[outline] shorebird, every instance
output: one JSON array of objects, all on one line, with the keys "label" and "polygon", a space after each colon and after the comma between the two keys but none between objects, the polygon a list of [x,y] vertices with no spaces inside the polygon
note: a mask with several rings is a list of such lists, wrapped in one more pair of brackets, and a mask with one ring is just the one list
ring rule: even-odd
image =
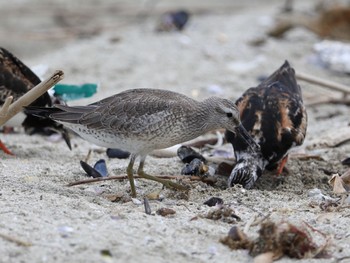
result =
[{"label": "shorebird", "polygon": [[[4,102],[7,97],[12,96],[14,101],[41,82],[41,81],[27,66],[11,53],[4,48],[0,48],[0,107]],[[28,114],[19,113],[5,125],[8,126],[18,126],[22,125],[27,133],[32,134],[37,132],[48,133],[50,134],[55,131],[61,132],[69,148],[71,148],[68,134],[62,125],[55,122],[48,118],[41,118]],[[52,100],[48,93],[46,92],[31,104],[31,106],[52,106]],[[6,154],[12,154],[1,141],[0,142],[0,147]]]},{"label": "shorebird", "polygon": [[165,186],[180,189],[185,189],[185,187],[176,183],[149,175],[144,172],[145,157],[153,150],[165,148],[193,139],[209,131],[221,128],[227,129],[240,135],[250,143],[255,143],[242,126],[239,117],[239,111],[232,101],[216,97],[212,97],[200,102],[181,94],[165,90],[149,89],[135,89],[125,91],[92,104],[85,106],[76,106],[72,107],[60,105],[56,105],[52,108],[42,108],[28,107],[27,111],[38,116],[48,117],[62,124],[71,129],[88,141],[100,146],[125,150],[131,153],[130,161],[126,171],[130,183],[132,196],[137,196],[133,176],[133,168],[136,157],[140,157],[140,162],[137,173],[140,177],[159,182]]},{"label": "shorebird", "polygon": [[250,189],[261,175],[265,169],[273,169],[279,166],[277,173],[280,174],[287,160],[290,149],[303,143],[306,134],[307,126],[307,114],[303,103],[301,90],[300,86],[296,82],[294,70],[286,60],[281,67],[258,86],[247,90],[236,102],[239,111],[242,124],[253,138],[260,146],[260,150],[247,145],[246,141],[229,131],[226,132],[226,138],[233,146],[237,163],[232,171],[228,181],[229,187],[235,184],[240,184],[247,189]]}]

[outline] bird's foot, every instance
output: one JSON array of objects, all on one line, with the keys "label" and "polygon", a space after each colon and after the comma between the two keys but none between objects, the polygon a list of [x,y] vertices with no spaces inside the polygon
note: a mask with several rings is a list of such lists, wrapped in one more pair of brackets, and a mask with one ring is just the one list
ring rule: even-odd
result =
[{"label": "bird's foot", "polygon": [[6,144],[3,144],[0,140],[0,149],[4,151],[4,153],[8,154],[9,155],[15,155],[4,145]]},{"label": "bird's foot", "polygon": [[178,190],[188,190],[188,187],[171,181],[169,180],[164,179],[153,176],[148,174],[143,171],[138,171],[138,175],[143,178],[146,179],[158,182],[164,185],[165,187],[170,188],[174,188]]},{"label": "bird's foot", "polygon": [[285,164],[286,164],[288,159],[288,155],[284,157],[280,162],[279,167],[278,165],[277,176],[278,176],[282,173],[284,169],[287,171],[288,171],[286,167],[285,168]]}]

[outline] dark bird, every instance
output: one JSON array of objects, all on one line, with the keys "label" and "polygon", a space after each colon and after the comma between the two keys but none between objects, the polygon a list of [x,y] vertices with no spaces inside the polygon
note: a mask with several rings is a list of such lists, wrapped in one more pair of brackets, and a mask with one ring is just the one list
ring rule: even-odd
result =
[{"label": "dark bird", "polygon": [[[27,92],[41,82],[40,80],[28,67],[12,54],[4,48],[0,48],[0,105],[3,105],[7,97],[12,96],[14,101],[16,100]],[[22,125],[28,134],[43,133],[49,135],[55,132],[60,132],[65,140],[69,148],[71,148],[69,136],[66,129],[61,125],[48,118],[41,118],[28,114],[20,113],[8,122],[7,125],[12,125],[16,126]],[[46,92],[32,103],[31,106],[52,106],[53,102],[49,94]],[[11,154],[11,153],[0,141],[0,147],[7,153]],[[17,120],[20,123],[16,123]]]},{"label": "dark bird", "polygon": [[174,187],[178,189],[183,189],[182,185],[146,174],[143,169],[146,156],[153,150],[165,148],[193,139],[206,132],[220,128],[224,128],[241,135],[248,140],[255,143],[242,126],[239,117],[239,112],[234,103],[229,100],[215,97],[211,97],[203,101],[199,102],[181,94],[165,90],[149,89],[136,89],[125,91],[92,104],[85,106],[70,107],[56,104],[54,108],[42,108],[28,107],[27,111],[40,116],[48,117],[62,124],[76,132],[83,138],[99,146],[122,149],[132,153],[127,169],[127,173],[131,187],[132,195],[136,197],[136,192],[133,177],[133,168],[136,157],[140,156],[140,162],[137,172],[140,177],[157,181],[168,187]]},{"label": "dark bird", "polygon": [[281,67],[258,86],[247,90],[236,102],[237,107],[240,112],[240,116],[242,124],[248,132],[260,146],[260,149],[249,146],[244,140],[229,131],[226,132],[226,138],[233,146],[237,163],[232,171],[228,181],[229,187],[235,184],[241,184],[244,188],[250,189],[261,175],[265,169],[272,170],[278,167],[278,174],[281,173],[286,162],[290,149],[303,143],[306,134],[307,124],[307,114],[303,103],[301,89],[296,80],[294,70],[286,60]]}]

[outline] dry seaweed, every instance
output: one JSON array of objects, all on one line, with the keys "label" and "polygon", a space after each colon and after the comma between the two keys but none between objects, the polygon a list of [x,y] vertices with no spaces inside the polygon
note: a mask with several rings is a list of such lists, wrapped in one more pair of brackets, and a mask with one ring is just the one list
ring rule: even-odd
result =
[{"label": "dry seaweed", "polygon": [[[287,222],[278,223],[278,224],[271,221],[262,222],[259,232],[259,236],[254,240],[249,240],[245,234],[236,228],[232,228],[227,236],[219,241],[233,249],[249,249],[249,254],[254,257],[267,253],[272,253],[272,259],[276,260],[284,256],[301,259],[304,258],[318,258],[322,257],[324,258],[329,256],[326,250],[328,246],[328,239],[324,234],[305,223],[306,227],[298,227]],[[318,246],[314,241],[311,232],[316,232],[322,235],[325,240],[324,244]]]}]

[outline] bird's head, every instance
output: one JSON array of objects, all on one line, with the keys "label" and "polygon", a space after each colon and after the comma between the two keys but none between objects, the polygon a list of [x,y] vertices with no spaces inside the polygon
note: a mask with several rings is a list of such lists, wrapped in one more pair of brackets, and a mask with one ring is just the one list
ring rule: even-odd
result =
[{"label": "bird's head", "polygon": [[246,130],[243,126],[240,120],[240,114],[239,110],[235,104],[235,103],[229,100],[216,97],[212,97],[206,100],[209,105],[210,105],[209,110],[214,111],[214,114],[210,114],[211,118],[210,122],[217,128],[224,128],[240,136],[254,149],[259,151],[260,147]]}]

